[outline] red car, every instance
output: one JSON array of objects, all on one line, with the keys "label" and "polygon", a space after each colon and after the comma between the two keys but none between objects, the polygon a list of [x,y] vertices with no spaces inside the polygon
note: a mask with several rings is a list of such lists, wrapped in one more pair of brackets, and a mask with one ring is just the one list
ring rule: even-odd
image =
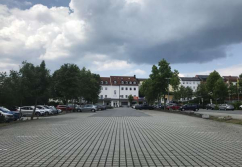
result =
[{"label": "red car", "polygon": [[167,110],[179,110],[181,106],[182,105],[174,104],[173,105],[167,106]]},{"label": "red car", "polygon": [[55,108],[62,110],[63,111],[68,110],[66,111],[71,111],[73,108],[69,106],[66,107],[66,105],[59,105]]}]

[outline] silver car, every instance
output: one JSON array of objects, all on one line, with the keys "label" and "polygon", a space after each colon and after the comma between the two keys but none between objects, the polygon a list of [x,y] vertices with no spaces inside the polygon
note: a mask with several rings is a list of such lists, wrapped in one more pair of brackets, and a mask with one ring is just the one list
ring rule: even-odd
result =
[{"label": "silver car", "polygon": [[234,110],[234,106],[229,104],[223,104],[219,105],[219,110],[232,110],[233,111]]},{"label": "silver car", "polygon": [[[32,106],[22,106],[24,107],[19,107],[18,110],[19,112],[21,108],[21,112],[23,116],[31,116],[34,110],[34,107]],[[41,110],[40,111],[37,107],[36,109],[35,114],[37,116],[45,115],[45,112]]]},{"label": "silver car", "polygon": [[97,107],[97,106],[91,104],[88,104],[84,105],[82,108],[81,106],[81,111],[79,112],[85,111],[89,111],[96,112],[98,110]]}]

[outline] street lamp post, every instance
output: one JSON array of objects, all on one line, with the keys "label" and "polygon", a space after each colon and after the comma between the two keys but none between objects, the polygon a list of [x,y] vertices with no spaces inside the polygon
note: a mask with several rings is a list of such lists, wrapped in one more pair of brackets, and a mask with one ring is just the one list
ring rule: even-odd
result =
[{"label": "street lamp post", "polygon": [[169,82],[171,78],[166,78],[164,79],[168,80],[168,103],[169,101]]}]

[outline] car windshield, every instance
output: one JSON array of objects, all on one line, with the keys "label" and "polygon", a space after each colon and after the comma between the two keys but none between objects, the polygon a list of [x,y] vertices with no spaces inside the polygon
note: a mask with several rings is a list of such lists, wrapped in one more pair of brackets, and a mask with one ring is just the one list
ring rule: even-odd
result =
[{"label": "car windshield", "polygon": [[0,107],[0,110],[5,113],[9,113],[7,112],[11,111],[3,107]]}]

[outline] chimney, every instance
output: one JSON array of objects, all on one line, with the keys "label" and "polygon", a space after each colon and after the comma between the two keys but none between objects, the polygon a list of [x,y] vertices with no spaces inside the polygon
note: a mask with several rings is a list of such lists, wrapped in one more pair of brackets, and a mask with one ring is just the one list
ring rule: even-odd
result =
[{"label": "chimney", "polygon": [[136,75],[134,75],[135,80],[136,79]]}]

